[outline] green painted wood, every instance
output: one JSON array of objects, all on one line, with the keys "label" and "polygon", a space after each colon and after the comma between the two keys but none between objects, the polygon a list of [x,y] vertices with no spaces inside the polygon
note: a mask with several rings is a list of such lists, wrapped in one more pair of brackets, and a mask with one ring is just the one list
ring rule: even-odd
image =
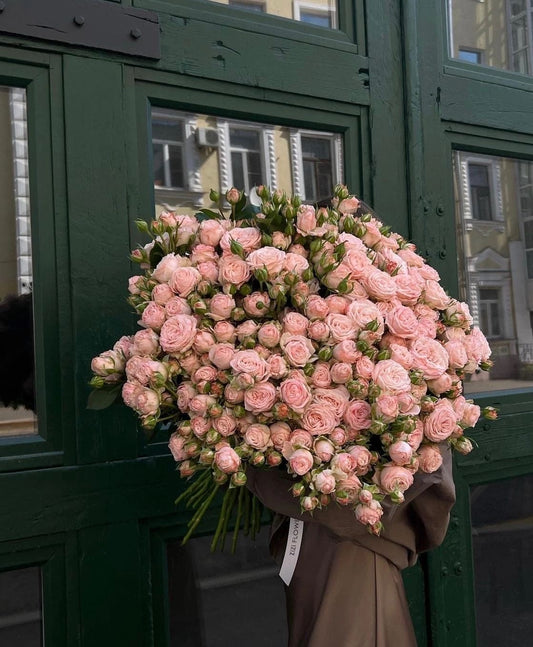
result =
[{"label": "green painted wood", "polygon": [[80,580],[83,584],[80,593],[81,647],[90,647],[101,644],[112,645],[125,645],[135,647],[147,644],[145,635],[146,629],[141,623],[141,597],[139,531],[137,522],[124,523],[87,528],[79,533],[79,558]]},{"label": "green painted wood", "polygon": [[389,0],[379,0],[368,4],[367,18],[370,101],[370,125],[372,145],[370,168],[373,192],[366,198],[386,223],[406,237],[410,236],[407,206],[407,175],[405,151],[406,144],[405,136],[402,58],[402,37],[401,14],[399,3]]},{"label": "green painted wood", "polygon": [[75,57],[66,57],[64,66],[65,100],[66,156],[68,171],[67,193],[68,197],[74,344],[76,349],[74,358],[78,439],[78,461],[82,463],[136,456],[137,427],[126,411],[113,407],[103,412],[88,411],[86,407],[91,358],[111,347],[120,336],[134,330],[133,319],[125,302],[129,269],[127,259],[129,252],[129,218],[125,181],[126,164],[124,142],[124,110],[122,98],[122,68],[118,64]]}]

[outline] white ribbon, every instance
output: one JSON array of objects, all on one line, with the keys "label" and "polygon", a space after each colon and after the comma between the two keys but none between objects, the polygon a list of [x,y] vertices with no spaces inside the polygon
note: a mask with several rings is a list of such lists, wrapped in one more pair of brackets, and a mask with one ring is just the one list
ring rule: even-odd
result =
[{"label": "white ribbon", "polygon": [[282,565],[279,574],[281,578],[287,586],[290,584],[296,565],[298,558],[302,540],[304,526],[304,522],[297,519],[291,518],[290,523],[289,530],[285,552]]}]

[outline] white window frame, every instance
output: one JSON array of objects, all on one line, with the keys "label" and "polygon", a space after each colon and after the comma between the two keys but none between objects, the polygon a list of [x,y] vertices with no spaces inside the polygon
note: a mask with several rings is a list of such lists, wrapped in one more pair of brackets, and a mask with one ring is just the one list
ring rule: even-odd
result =
[{"label": "white window frame", "polygon": [[[483,328],[487,339],[499,339],[503,338],[504,325],[504,320],[502,308],[502,299],[501,288],[497,286],[480,286],[479,283],[477,287],[478,291],[478,297],[479,319],[482,320],[482,313],[481,313],[483,304],[495,304],[496,308],[500,332],[498,335],[492,334],[492,321],[491,317],[488,317],[487,325]],[[496,298],[488,300],[481,300],[481,290],[492,290],[496,292]]]},{"label": "white window frame", "polygon": [[[166,207],[171,207],[178,201],[182,203],[189,202],[198,207],[203,206],[204,190],[201,183],[200,168],[200,163],[195,142],[195,135],[197,128],[197,116],[192,114],[184,113],[174,110],[153,107],[151,115],[152,119],[160,117],[169,120],[184,123],[184,143],[174,142],[167,142],[175,146],[181,145],[183,152],[184,187],[158,186],[154,185],[156,201]],[[165,143],[165,141],[152,138],[152,143]]]},{"label": "white window frame", "polygon": [[[487,248],[475,256],[467,259],[466,276],[468,288],[468,302],[475,325],[480,326],[479,288],[498,289],[500,293],[500,311],[502,326],[502,333],[498,339],[514,340],[516,336],[515,327],[515,320],[518,314],[516,308],[517,304],[513,300],[513,295],[509,260],[491,248]],[[483,266],[487,263],[498,269],[485,270]],[[501,316],[508,313],[512,316]]]},{"label": "white window frame", "polygon": [[[526,0],[526,10],[515,16],[511,16],[511,0],[507,0],[506,6],[507,18],[508,51],[509,61],[508,70],[514,72],[524,74],[514,69],[513,64],[513,55],[520,51],[525,50],[527,54],[527,60],[528,70],[525,74],[529,75],[533,74],[533,57],[531,37],[533,25],[533,7],[530,7],[529,0]],[[526,37],[527,41],[526,46],[519,50],[513,51],[512,37],[513,23],[524,17],[526,18]]]},{"label": "white window frame", "polygon": [[344,179],[343,170],[343,161],[342,138],[340,134],[309,130],[304,130],[290,129],[290,144],[293,193],[299,196],[304,200],[308,199],[305,194],[305,187],[303,165],[303,159],[301,137],[311,137],[329,140],[331,148],[332,170],[332,179],[333,181],[332,192],[335,184],[343,183]]},{"label": "white window frame", "polygon": [[[217,128],[219,139],[219,176],[221,192],[225,192],[234,186],[231,159],[232,148],[230,142],[230,128],[236,128],[244,130],[252,130],[259,133],[260,151],[262,167],[264,176],[263,184],[267,185],[272,190],[276,190],[278,186],[276,161],[274,131],[272,126],[264,124],[257,124],[252,122],[217,119]],[[246,187],[236,187],[241,190]]]},{"label": "white window frame", "polygon": [[293,5],[293,11],[294,19],[300,21],[301,19],[301,11],[306,12],[313,13],[318,15],[325,14],[331,19],[331,24],[330,28],[334,29],[338,28],[338,20],[336,7],[334,2],[331,7],[305,0],[294,0]]},{"label": "white window frame", "polygon": [[31,222],[31,213],[29,175],[26,94],[26,90],[19,88],[9,88],[9,103],[12,139],[14,192],[17,268],[17,288],[18,294],[31,292],[33,280],[32,257]]},{"label": "white window frame", "polygon": [[[459,177],[458,178],[463,219],[465,231],[469,232],[475,229],[496,230],[503,233],[505,229],[505,217],[503,207],[503,200],[501,176],[501,166],[500,159],[487,156],[479,156],[457,152],[456,156]],[[473,215],[469,175],[469,164],[484,165],[489,167],[489,177],[491,196],[492,220],[482,220],[474,219]]]}]

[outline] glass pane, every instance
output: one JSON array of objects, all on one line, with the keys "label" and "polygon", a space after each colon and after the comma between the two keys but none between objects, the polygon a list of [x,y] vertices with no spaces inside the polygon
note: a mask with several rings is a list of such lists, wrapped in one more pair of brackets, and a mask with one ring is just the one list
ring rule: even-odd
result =
[{"label": "glass pane", "polygon": [[167,544],[167,554],[169,593],[169,617],[170,647],[226,647],[230,645],[252,645],[262,647],[287,644],[285,605],[283,584],[278,575],[278,570],[268,551],[268,529],[264,527],[254,542],[245,537],[240,537],[235,555],[228,552],[211,554],[209,548],[211,536],[190,540],[184,548],[178,539]]},{"label": "glass pane", "polygon": [[[156,213],[175,210],[183,214],[196,214],[202,208],[216,208],[209,196],[210,189],[223,193],[233,186],[248,192],[255,186],[263,184],[290,194],[297,194],[307,201],[320,200],[331,196],[334,185],[343,182],[340,164],[342,157],[342,141],[339,135],[321,131],[315,135],[314,131],[248,121],[236,121],[203,114],[191,114],[178,111],[166,110],[164,116],[167,123],[182,125],[183,143],[173,143],[169,140],[155,139],[155,134],[163,134],[152,127],[152,169],[155,195]],[[161,120],[161,109],[154,108],[152,114],[153,121]]]},{"label": "glass pane", "polygon": [[0,378],[0,437],[33,434],[37,434],[37,419],[35,415],[32,291],[32,257],[27,128],[26,119],[26,93],[22,89],[0,86],[0,232],[0,340],[0,356],[2,360],[2,374]]},{"label": "glass pane", "polygon": [[152,136],[154,140],[159,140],[171,142],[182,142],[184,138],[184,125],[182,121],[166,120],[158,116],[155,116],[152,122]]},{"label": "glass pane", "polygon": [[303,21],[330,28],[337,28],[337,0],[222,0],[212,0],[217,3],[228,5],[237,9],[243,9],[249,11],[261,12],[299,21]]},{"label": "glass pane", "polygon": [[41,647],[43,643],[42,635],[43,631],[42,621],[41,580],[40,567],[31,567],[8,571],[0,572],[0,645],[22,647]]},{"label": "glass pane", "polygon": [[529,644],[533,630],[533,580],[531,576],[533,569],[533,475],[529,475],[483,485],[471,487],[472,539],[473,543],[475,578],[477,633],[477,644],[481,647],[505,647]]},{"label": "glass pane", "polygon": [[466,378],[465,391],[469,393],[491,390],[533,386],[533,331],[531,323],[533,316],[533,223],[528,209],[524,211],[523,196],[529,189],[533,164],[508,158],[487,156],[458,151],[454,155],[455,181],[460,278],[460,298],[468,302],[475,323],[481,327],[489,339],[493,351],[492,358],[494,365],[488,374],[484,371]]},{"label": "glass pane", "polygon": [[533,47],[531,30],[533,6],[525,0],[448,0],[448,37],[450,57],[476,65],[483,65],[528,75],[532,74],[531,66]]}]

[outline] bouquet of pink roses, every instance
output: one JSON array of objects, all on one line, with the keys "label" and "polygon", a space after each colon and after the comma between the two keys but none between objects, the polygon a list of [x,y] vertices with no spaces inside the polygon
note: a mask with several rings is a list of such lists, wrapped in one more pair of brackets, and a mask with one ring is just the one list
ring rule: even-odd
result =
[{"label": "bouquet of pink roses", "polygon": [[221,487],[226,490],[213,547],[223,535],[233,514],[236,526],[257,527],[260,513],[254,497],[245,489],[247,466],[283,469],[294,477],[290,495],[299,498],[303,512],[333,504],[351,507],[357,520],[379,535],[384,496],[400,504],[417,471],[434,472],[442,463],[440,447],[444,442],[464,454],[473,448],[463,431],[477,423],[481,408],[462,397],[462,376],[490,366],[490,349],[481,331],[473,323],[467,305],[450,297],[439,284],[439,274],[416,253],[415,247],[373,217],[344,186],[336,186],[330,208],[317,208],[259,186],[260,208],[254,208],[237,188],[226,192],[227,211],[204,210],[196,218],[163,211],[151,224],[138,220],[138,228],[151,236],[153,242],[131,253],[145,273],[129,279],[130,302],[140,316],[141,329],[92,360],[94,400],[103,395],[110,401],[120,390],[125,403],[136,411],[143,426],[151,431],[164,421],[174,424],[169,446],[182,476],[193,480],[181,497],[194,509],[187,540]]}]

